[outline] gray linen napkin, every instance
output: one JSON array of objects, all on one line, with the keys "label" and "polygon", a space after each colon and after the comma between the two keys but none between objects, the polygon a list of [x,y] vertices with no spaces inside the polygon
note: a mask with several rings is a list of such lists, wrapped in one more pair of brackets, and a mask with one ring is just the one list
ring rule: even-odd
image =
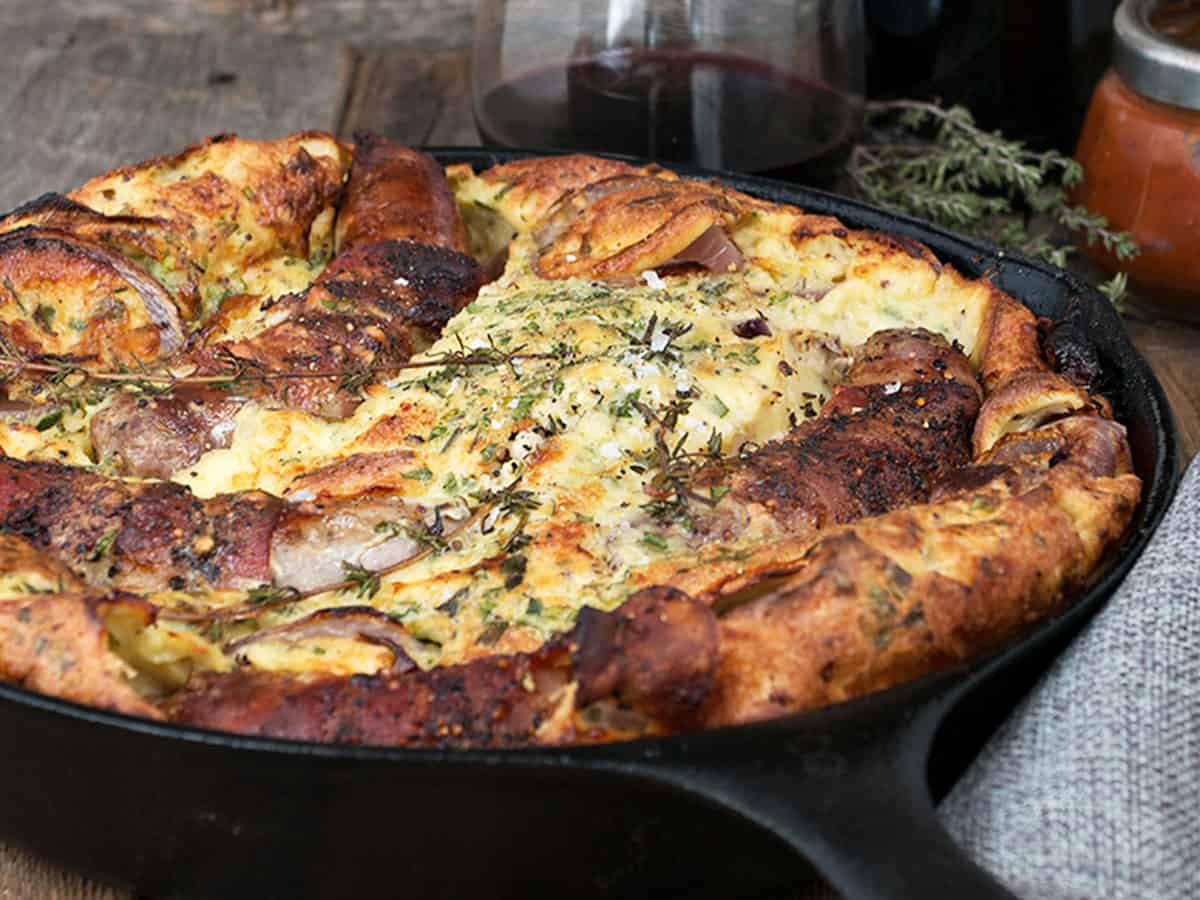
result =
[{"label": "gray linen napkin", "polygon": [[969,853],[1020,897],[1029,898],[1133,898],[1151,900],[1200,897],[1200,459],[1190,465],[1166,520],[1120,589],[1015,710],[943,803],[939,811],[948,830]]}]

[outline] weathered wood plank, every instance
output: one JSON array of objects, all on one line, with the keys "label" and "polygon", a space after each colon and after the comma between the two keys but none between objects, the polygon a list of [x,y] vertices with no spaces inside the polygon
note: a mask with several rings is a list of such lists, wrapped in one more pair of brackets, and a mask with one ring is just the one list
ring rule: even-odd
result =
[{"label": "weathered wood plank", "polygon": [[469,81],[469,54],[466,50],[422,51],[402,46],[374,49],[360,55],[339,133],[348,138],[358,129],[371,130],[407,144],[478,144],[478,137],[471,115]]},{"label": "weathered wood plank", "polygon": [[8,208],[43,191],[65,189],[112,167],[183,148],[186,144],[218,131],[234,131],[249,137],[271,137],[306,128],[336,129],[352,71],[352,54],[341,41],[303,40],[222,31],[203,35],[151,35],[117,31],[98,21],[78,23],[70,32],[51,32],[32,42],[27,31],[0,32],[0,85],[0,115],[7,126],[0,138],[0,160],[4,160],[6,177],[0,185],[0,207]]},{"label": "weathered wood plank", "polygon": [[0,3],[0,28],[25,27],[45,31],[61,28],[85,16],[110,22],[115,30],[131,29],[141,32],[172,34],[226,32],[349,42],[363,48],[398,43],[430,49],[467,47],[471,42],[474,0],[36,0],[8,0]]},{"label": "weathered wood plank", "polygon": [[1163,385],[1175,415],[1185,462],[1200,451],[1200,328],[1179,323],[1128,321],[1127,326],[1138,349],[1147,357]]}]

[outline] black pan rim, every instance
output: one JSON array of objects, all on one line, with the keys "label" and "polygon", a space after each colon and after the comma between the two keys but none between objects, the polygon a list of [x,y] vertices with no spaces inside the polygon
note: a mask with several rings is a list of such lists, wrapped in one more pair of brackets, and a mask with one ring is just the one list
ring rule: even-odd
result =
[{"label": "black pan rim", "polygon": [[[1154,534],[1170,506],[1177,485],[1180,455],[1174,420],[1165,392],[1147,361],[1133,345],[1118,315],[1097,290],[1071,273],[1006,250],[990,242],[960,235],[935,225],[833,193],[752,175],[672,165],[672,169],[689,177],[716,179],[753,195],[777,194],[800,206],[820,213],[837,206],[839,219],[850,209],[855,222],[872,221],[890,233],[898,225],[924,243],[931,237],[966,257],[1025,268],[1064,285],[1068,292],[1105,311],[1101,314],[1115,322],[1119,339],[1151,403],[1150,415],[1159,425],[1160,446],[1143,490],[1144,521],[1128,534],[1095,578],[1059,611],[994,650],[879,692],[833,705],[762,722],[730,726],[693,733],[596,745],[526,746],[507,748],[445,749],[336,744],[244,735],[140,718],[45,695],[7,684],[0,684],[0,701],[80,720],[94,727],[132,732],[147,737],[216,746],[253,753],[369,763],[529,769],[593,768],[672,757],[743,741],[748,735],[786,730],[821,731],[829,722],[869,714],[872,707],[890,705],[898,694],[936,684],[944,685],[952,702],[1007,663],[1009,658],[1052,639],[1067,623],[1080,624],[1096,612],[1119,586]],[[489,164],[537,156],[564,155],[562,150],[440,146],[422,148],[443,163],[466,162]],[[616,154],[592,154],[645,166],[650,161]]]}]

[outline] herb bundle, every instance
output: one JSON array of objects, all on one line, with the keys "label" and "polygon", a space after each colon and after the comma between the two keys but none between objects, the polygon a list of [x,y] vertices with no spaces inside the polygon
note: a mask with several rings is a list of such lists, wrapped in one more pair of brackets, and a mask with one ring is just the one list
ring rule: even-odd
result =
[{"label": "herb bundle", "polygon": [[[1139,251],[1129,234],[1112,230],[1106,219],[1070,202],[1069,189],[1083,180],[1083,168],[1074,160],[1053,150],[1035,151],[1014,140],[978,127],[969,111],[961,106],[945,108],[933,103],[897,99],[866,104],[867,138],[853,149],[846,170],[854,192],[871,203],[929,220],[941,225],[1065,267],[1073,250],[1072,234],[1080,234],[1088,245],[1099,242],[1120,261],[1132,258]],[[1126,278],[1122,272],[1100,287],[1118,307],[1125,290]]]}]

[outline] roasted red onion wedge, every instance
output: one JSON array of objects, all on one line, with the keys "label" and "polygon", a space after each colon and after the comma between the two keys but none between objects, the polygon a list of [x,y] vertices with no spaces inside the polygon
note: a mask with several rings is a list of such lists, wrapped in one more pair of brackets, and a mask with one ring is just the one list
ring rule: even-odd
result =
[{"label": "roasted red onion wedge", "polygon": [[695,263],[714,273],[741,271],[745,266],[745,259],[724,228],[714,225],[708,229],[690,245],[678,253],[664,265],[670,266],[678,264]]}]

